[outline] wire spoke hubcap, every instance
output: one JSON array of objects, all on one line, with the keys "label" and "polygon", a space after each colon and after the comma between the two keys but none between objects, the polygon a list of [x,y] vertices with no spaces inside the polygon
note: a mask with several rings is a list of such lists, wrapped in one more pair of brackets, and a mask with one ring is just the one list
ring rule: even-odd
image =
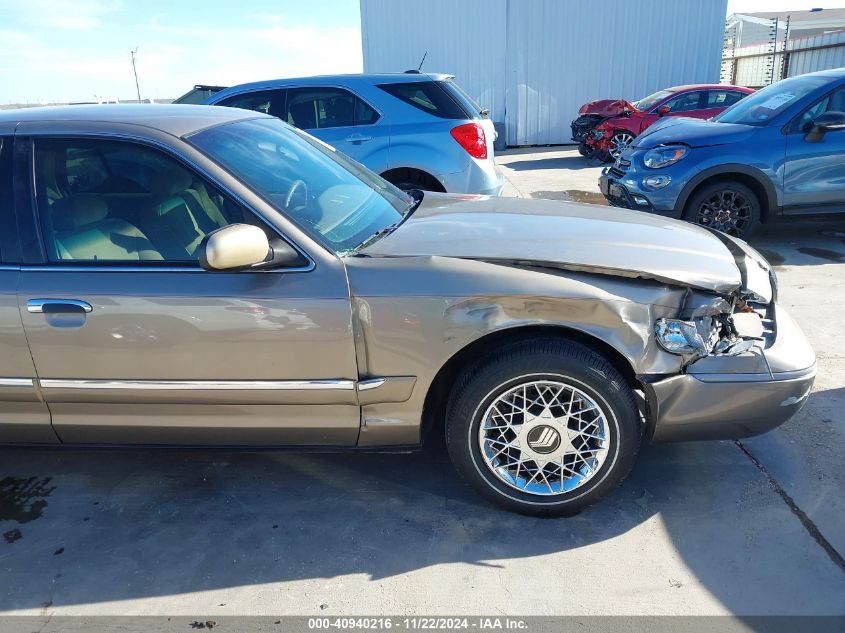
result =
[{"label": "wire spoke hubcap", "polygon": [[500,394],[488,407],[480,423],[478,440],[485,463],[492,472],[507,485],[523,492],[544,496],[563,494],[581,486],[593,478],[604,462],[609,448],[609,427],[606,414],[594,399],[578,388],[564,382],[548,380],[524,382]]}]

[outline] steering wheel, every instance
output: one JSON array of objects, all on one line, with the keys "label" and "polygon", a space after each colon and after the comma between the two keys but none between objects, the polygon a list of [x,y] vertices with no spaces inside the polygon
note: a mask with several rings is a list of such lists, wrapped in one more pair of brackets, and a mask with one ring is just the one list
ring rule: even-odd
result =
[{"label": "steering wheel", "polygon": [[285,198],[285,210],[291,210],[291,205],[298,191],[301,190],[302,202],[299,206],[303,207],[307,205],[307,186],[305,182],[299,178],[293,181]]}]

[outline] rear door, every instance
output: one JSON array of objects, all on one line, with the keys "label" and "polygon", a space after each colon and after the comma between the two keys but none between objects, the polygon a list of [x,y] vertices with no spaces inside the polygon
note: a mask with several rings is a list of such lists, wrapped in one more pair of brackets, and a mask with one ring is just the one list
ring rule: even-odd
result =
[{"label": "rear door", "polygon": [[54,443],[58,440],[51,427],[49,411],[36,386],[36,374],[28,346],[18,306],[16,291],[20,280],[20,249],[14,213],[15,188],[13,180],[13,164],[14,144],[10,129],[6,135],[0,135],[0,443]]},{"label": "rear door", "polygon": [[[72,443],[274,445],[354,445],[358,437],[359,417],[355,388],[357,375],[348,290],[341,262],[313,251],[294,267],[263,272],[207,272],[197,265],[197,248],[206,233],[231,223],[249,223],[263,228],[271,239],[288,239],[280,229],[264,218],[273,215],[252,192],[230,180],[228,190],[211,173],[226,174],[195,152],[191,163],[182,160],[179,148],[167,150],[136,140],[42,133],[38,125],[20,127],[17,140],[34,181],[27,184],[34,208],[18,209],[19,223],[39,239],[26,242],[17,300],[44,396],[51,410],[53,426],[62,441]],[[22,367],[6,369],[17,378],[31,375]],[[24,359],[9,352],[3,359]]]},{"label": "rear door", "polygon": [[792,122],[787,131],[786,160],[784,174],[784,214],[845,212],[845,130],[828,131],[820,141],[807,141],[807,133],[812,126],[813,119],[827,111],[845,111],[845,87],[840,87],[814,103]]},{"label": "rear door", "polygon": [[286,113],[284,120],[322,140],[377,173],[383,173],[388,167],[388,154],[390,143],[390,127],[381,114],[365,100],[344,87],[312,87],[292,88],[288,90]]}]

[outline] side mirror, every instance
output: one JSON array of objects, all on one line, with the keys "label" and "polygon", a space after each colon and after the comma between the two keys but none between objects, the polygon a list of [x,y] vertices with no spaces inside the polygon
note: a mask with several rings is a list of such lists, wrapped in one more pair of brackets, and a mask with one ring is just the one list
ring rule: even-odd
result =
[{"label": "side mirror", "polygon": [[828,111],[816,117],[812,123],[812,127],[805,137],[808,142],[817,142],[821,140],[828,131],[833,131],[845,129],[845,112],[837,111]]},{"label": "side mirror", "polygon": [[269,258],[271,251],[269,241],[265,232],[257,226],[242,224],[233,224],[221,228],[212,232],[205,237],[200,246],[199,253],[199,259],[201,266],[207,270],[233,270],[247,268],[263,262]]},{"label": "side mirror", "polygon": [[660,116],[664,116],[671,112],[671,106],[667,105],[661,105],[657,110],[658,115]]}]

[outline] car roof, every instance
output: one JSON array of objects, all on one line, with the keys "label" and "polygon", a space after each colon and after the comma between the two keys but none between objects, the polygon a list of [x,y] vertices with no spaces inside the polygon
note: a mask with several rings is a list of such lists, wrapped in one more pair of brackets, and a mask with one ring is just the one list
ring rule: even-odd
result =
[{"label": "car roof", "polygon": [[[225,90],[226,93],[247,91],[252,89],[280,87],[292,84],[303,86],[313,85],[366,83],[376,85],[384,83],[411,83],[425,81],[442,81],[454,78],[453,75],[441,73],[425,73],[413,71],[399,73],[364,73],[314,76],[270,79],[235,85]],[[215,97],[222,95],[222,91],[215,95]]]},{"label": "car roof", "polygon": [[693,90],[703,90],[707,89],[712,90],[728,89],[746,91],[754,91],[751,89],[740,86],[724,84],[690,84],[688,85],[682,85],[665,89],[670,92],[679,92]]},{"label": "car roof", "polygon": [[845,78],[845,67],[841,67],[843,68],[838,68],[819,71],[811,73],[807,73],[806,77],[807,76],[818,76],[834,78]]},{"label": "car roof", "polygon": [[131,124],[156,129],[175,136],[180,137],[202,129],[237,120],[270,117],[261,113],[239,109],[214,106],[178,104],[174,105],[152,104],[104,104],[100,105],[49,106],[0,111],[0,123],[49,122],[88,122],[112,124]]}]

